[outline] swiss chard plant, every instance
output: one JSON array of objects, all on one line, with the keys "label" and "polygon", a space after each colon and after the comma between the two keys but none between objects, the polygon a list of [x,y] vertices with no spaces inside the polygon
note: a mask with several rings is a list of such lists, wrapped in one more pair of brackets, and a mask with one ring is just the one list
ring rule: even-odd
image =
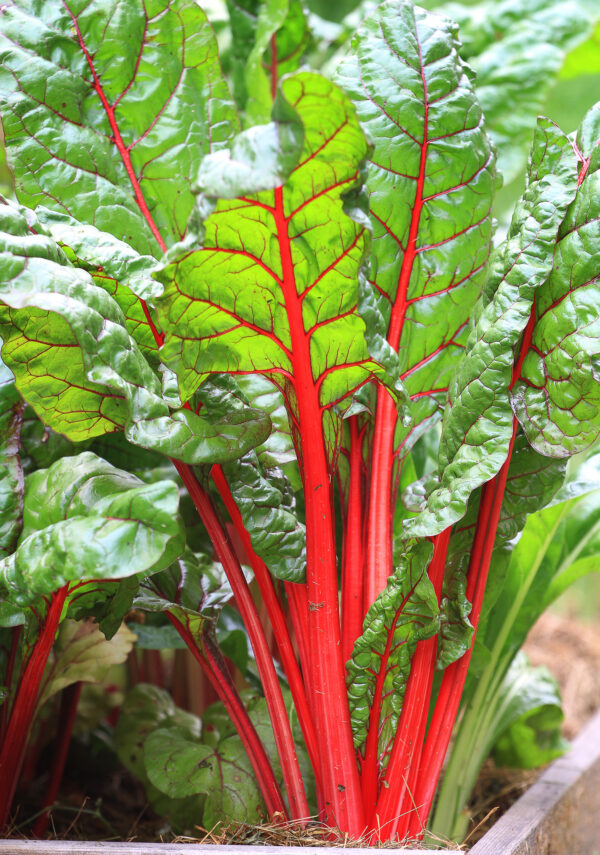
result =
[{"label": "swiss chard plant", "polygon": [[[454,23],[402,0],[387,0],[363,21],[331,76],[299,68],[303,53],[317,53],[300,1],[229,3],[232,40],[226,55],[233,96],[221,66],[216,36],[204,12],[193,0],[18,0],[0,9],[0,111],[16,197],[0,205],[0,333],[2,344],[0,526],[0,626],[5,700],[0,721],[0,827],[6,827],[30,732],[45,691],[56,632],[64,618],[95,618],[109,639],[132,609],[187,646],[229,715],[214,710],[203,726],[160,692],[138,686],[124,708],[116,739],[124,763],[146,783],[154,806],[187,825],[215,820],[204,797],[221,780],[223,813],[305,820],[312,814],[345,833],[386,840],[421,836],[426,826],[464,690],[476,637],[476,667],[498,662],[496,677],[466,687],[474,721],[499,693],[523,633],[513,626],[532,589],[525,569],[531,535],[526,529],[508,564],[506,558],[529,514],[550,503],[563,484],[566,458],[591,447],[600,431],[598,247],[600,107],[592,108],[575,135],[568,136],[547,118],[510,119],[519,102],[518,62],[512,68],[514,106],[499,110],[497,71],[517,45],[518,3],[498,3],[496,29],[468,33],[464,50]],[[219,645],[218,615],[232,596],[250,641],[263,695],[244,702]],[[492,134],[506,163],[520,163],[524,135],[531,143],[526,184],[505,237],[494,244],[493,198],[499,180]],[[556,72],[567,47],[586,36],[592,19],[581,14],[538,59]],[[442,789],[435,822],[452,826],[463,802]],[[492,743],[471,749],[465,723],[456,744],[477,765]],[[555,4],[539,2],[530,17],[538,37]],[[504,578],[520,592],[511,611],[499,590]],[[186,515],[191,501],[203,526],[200,533]],[[464,57],[481,66],[481,92]],[[550,557],[546,579],[561,561]]]}]

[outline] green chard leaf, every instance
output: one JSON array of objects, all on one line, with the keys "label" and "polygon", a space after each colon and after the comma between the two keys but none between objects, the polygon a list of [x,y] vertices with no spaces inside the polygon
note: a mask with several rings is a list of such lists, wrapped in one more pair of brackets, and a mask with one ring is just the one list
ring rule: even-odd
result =
[{"label": "green chard leaf", "polygon": [[[516,438],[508,474],[494,545],[492,569],[486,586],[485,605],[479,621],[479,633],[484,632],[490,608],[499,595],[503,585],[510,555],[505,545],[522,531],[528,516],[549,504],[562,486],[566,469],[565,462],[542,456],[532,449],[523,433],[519,432]],[[438,644],[438,667],[443,668],[459,658],[471,646],[472,626],[469,620],[471,605],[465,597],[466,578],[477,521],[481,492],[479,488],[470,498],[465,515],[453,529],[449,545],[441,606],[440,640]],[[472,666],[477,670],[477,656]]]},{"label": "green chard leaf", "polygon": [[530,769],[542,766],[562,755],[569,746],[560,733],[564,716],[557,681],[545,667],[532,668],[522,651],[515,658],[502,685],[496,717],[489,734],[493,741],[493,756],[497,765]]},{"label": "green chard leaf", "polygon": [[463,516],[471,492],[494,476],[506,459],[513,430],[513,415],[510,405],[509,387],[513,377],[513,367],[519,355],[519,344],[530,319],[534,298],[552,270],[557,231],[576,192],[577,182],[577,164],[570,140],[549,120],[540,117],[531,153],[527,188],[516,208],[507,238],[494,253],[490,275],[475,309],[463,358],[452,380],[443,420],[439,454],[440,486],[429,495],[426,509],[417,517],[405,523],[405,530],[412,536],[436,534]]},{"label": "green chard leaf", "polygon": [[516,178],[525,165],[527,152],[538,115],[569,51],[589,35],[599,12],[594,0],[486,0],[473,7],[456,3],[446,4],[436,11],[447,15],[459,24],[462,46],[461,55],[476,72],[476,91],[486,119],[486,126],[498,150],[498,168],[507,183]]},{"label": "green chard leaf", "polygon": [[62,622],[42,680],[38,702],[38,707],[44,705],[51,697],[70,685],[79,681],[100,683],[106,678],[111,666],[125,662],[135,643],[135,636],[123,623],[109,641],[93,621],[76,621],[68,619]]},{"label": "green chard leaf", "polygon": [[39,470],[28,476],[26,482],[23,531],[16,551],[0,562],[0,583],[4,599],[20,607],[27,606],[67,585],[73,585],[73,605],[86,594],[86,583],[98,580],[115,580],[159,570],[170,564],[184,548],[184,533],[178,514],[178,493],[176,485],[167,481],[145,484],[134,476],[113,467],[88,451],[74,458],[62,458],[46,470]]},{"label": "green chard leaf", "polygon": [[[306,559],[305,550],[306,534],[304,525],[298,521],[294,492],[282,469],[271,466],[267,470],[257,452],[251,451],[238,460],[223,466],[228,486],[234,498],[255,551],[275,577],[291,581],[303,581]],[[221,421],[231,413],[247,407],[246,399],[235,379],[227,375],[214,375],[198,389],[197,397],[213,416]],[[272,393],[277,394],[273,386],[266,381]],[[247,379],[254,381],[263,379],[255,376]]]},{"label": "green chard leaf", "polygon": [[[347,664],[347,681],[351,720],[355,746],[360,750],[364,746],[368,730],[374,727],[379,734],[378,756],[385,757],[390,750],[397,727],[412,658],[417,642],[435,635],[439,629],[438,602],[426,569],[432,557],[432,544],[424,541],[413,545],[409,544],[398,566],[390,576],[387,585],[369,609],[363,625],[363,633],[356,642],[351,658]],[[377,725],[371,720],[374,698],[379,705]]]},{"label": "green chard leaf", "polygon": [[92,226],[82,224],[65,214],[55,212],[40,206],[36,210],[37,217],[64,252],[72,265],[89,272],[95,284],[107,291],[118,304],[124,315],[127,330],[154,366],[158,360],[158,344],[151,326],[148,305],[152,305],[163,289],[151,276],[157,261],[152,256],[141,255],[124,242]]},{"label": "green chard leaf", "polygon": [[[302,408],[308,399],[322,414],[327,445],[332,454],[340,424],[336,408],[345,408],[356,389],[376,378],[388,379],[381,367],[369,355],[365,339],[365,324],[357,313],[358,283],[368,243],[366,224],[346,214],[343,197],[361,185],[360,168],[368,147],[348,98],[335,86],[316,74],[303,72],[284,79],[274,110],[275,119],[284,118],[275,135],[271,124],[253,130],[252,147],[238,146],[240,185],[227,187],[227,199],[216,200],[222,167],[221,157],[209,157],[202,163],[199,206],[203,216],[201,234],[172,251],[165,266],[156,274],[166,287],[157,304],[161,326],[166,336],[161,354],[166,364],[177,372],[182,397],[191,397],[208,372],[262,373],[282,389],[297,445]],[[256,193],[258,186],[277,187],[283,170],[271,143],[278,137],[280,145],[279,160],[288,165],[297,164],[281,188]],[[268,142],[266,167],[259,156],[263,136]]]},{"label": "green chard leaf", "polygon": [[530,345],[524,360],[520,379],[511,391],[511,402],[514,412],[533,447],[544,455],[566,457],[588,448],[600,434],[600,271],[598,265],[598,249],[600,245],[600,102],[588,114],[579,130],[575,143],[580,161],[580,185],[559,230],[551,274],[535,298],[535,325]]},{"label": "green chard leaf", "polygon": [[4,339],[2,357],[14,374],[18,390],[45,423],[75,442],[123,429],[129,442],[173,456],[188,463],[223,462],[264,441],[270,428],[268,416],[248,408],[219,423],[181,407],[171,413],[168,402],[180,404],[162,390],[164,385],[151,368],[140,347],[127,330],[127,323],[119,304],[84,271],[71,265],[62,249],[49,237],[30,210],[8,203],[0,206],[0,268],[4,277],[0,290],[0,332]]},{"label": "green chard leaf", "polygon": [[0,360],[0,557],[12,552],[18,539],[22,523],[24,483],[23,472],[20,456],[20,438],[25,406],[17,391],[11,371]]},{"label": "green chard leaf", "polygon": [[175,706],[169,693],[154,686],[140,683],[128,692],[123,703],[114,735],[117,753],[123,765],[137,776],[144,785],[149,802],[158,814],[167,817],[175,829],[182,832],[193,830],[196,825],[200,824],[205,801],[203,795],[184,798],[170,798],[151,784],[146,773],[144,746],[149,736],[159,728],[169,732],[173,728],[191,743],[198,740],[202,731],[202,723],[197,717]]},{"label": "green chard leaf", "polygon": [[191,182],[205,153],[218,150],[238,128],[236,113],[220,68],[215,35],[199,5],[188,0],[133,0],[124,4],[116,0],[79,0],[38,2],[34,0],[22,0],[2,8],[0,23],[0,101],[9,162],[14,172],[18,198],[27,205],[43,203],[115,235],[147,255],[182,238],[193,206]]},{"label": "green chard leaf", "polygon": [[246,110],[248,125],[270,120],[272,101],[271,91],[273,76],[277,79],[288,73],[296,71],[299,66],[310,35],[302,3],[298,0],[266,0],[262,3],[255,0],[227,0],[232,32],[232,68],[234,83],[234,90],[239,107]]},{"label": "green chard leaf", "polygon": [[491,206],[495,184],[494,154],[483,125],[483,118],[469,75],[459,56],[456,26],[402,0],[387,0],[363,22],[353,42],[352,52],[340,65],[336,79],[350,93],[363,127],[375,144],[367,175],[373,236],[370,287],[364,290],[360,309],[371,330],[378,325],[399,358],[401,379],[410,398],[411,426],[398,424],[395,445],[408,449],[445,402],[450,377],[464,350],[469,312],[483,284],[492,231]]}]

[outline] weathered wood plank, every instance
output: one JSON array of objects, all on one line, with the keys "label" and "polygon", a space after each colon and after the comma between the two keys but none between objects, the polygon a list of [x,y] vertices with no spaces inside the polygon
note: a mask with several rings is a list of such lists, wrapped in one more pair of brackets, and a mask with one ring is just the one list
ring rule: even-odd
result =
[{"label": "weathered wood plank", "polygon": [[470,855],[547,855],[552,852],[558,855],[593,855],[600,852],[600,713],[598,713],[576,739],[568,753],[550,766],[533,786],[529,789],[470,851]]},{"label": "weathered wood plank", "polygon": [[[287,847],[232,845],[212,845],[188,843],[178,844],[93,842],[61,841],[0,840],[0,855],[288,855],[315,855],[315,847]],[[333,847],[325,849],[327,855],[364,855],[373,855],[373,849],[352,849]],[[389,851],[400,852],[404,855],[439,855],[439,851],[404,849]]]}]

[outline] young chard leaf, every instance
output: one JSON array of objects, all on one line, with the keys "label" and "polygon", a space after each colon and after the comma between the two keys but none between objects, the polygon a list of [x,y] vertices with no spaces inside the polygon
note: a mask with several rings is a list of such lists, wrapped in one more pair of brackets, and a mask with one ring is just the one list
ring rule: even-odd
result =
[{"label": "young chard leaf", "polygon": [[529,322],[536,293],[552,271],[557,231],[577,188],[576,159],[569,139],[549,120],[540,117],[532,148],[527,189],[516,208],[507,238],[494,254],[491,273],[481,297],[474,309],[472,328],[467,341],[465,354],[452,381],[444,417],[440,445],[440,485],[429,497],[426,509],[417,517],[405,523],[406,530],[416,536],[438,533],[463,516],[471,492],[494,476],[505,461],[513,431],[513,415],[510,407],[509,392],[515,359],[515,350]]},{"label": "young chard leaf", "polygon": [[248,124],[257,124],[268,121],[270,117],[273,99],[274,85],[284,74],[296,71],[299,65],[310,35],[302,3],[297,0],[266,0],[259,7],[255,25],[253,44],[246,61],[244,72],[244,81],[247,94],[246,115]]},{"label": "young chard leaf", "polygon": [[191,185],[203,155],[219,149],[238,129],[237,116],[219,65],[215,35],[199,5],[183,0],[133,0],[124,4],[116,0],[21,1],[3,7],[0,16],[0,76],[1,106],[9,161],[13,169],[19,198],[28,206],[46,202],[77,219],[107,231],[146,254],[155,254],[157,240],[162,248],[182,238],[193,203]]},{"label": "young chard leaf", "polygon": [[65,619],[61,624],[41,685],[38,706],[42,706],[54,695],[74,683],[81,681],[101,683],[106,677],[112,666],[125,662],[135,643],[135,635],[123,624],[109,641],[93,621],[82,622]]},{"label": "young chard leaf", "polygon": [[417,641],[431,637],[439,630],[439,610],[435,591],[427,573],[427,568],[432,556],[431,544],[425,541],[407,548],[398,566],[389,578],[386,587],[370,608],[365,619],[363,633],[355,644],[352,657],[347,664],[347,676],[351,718],[355,745],[365,756],[370,747],[379,760],[387,757],[396,731],[412,657]]}]

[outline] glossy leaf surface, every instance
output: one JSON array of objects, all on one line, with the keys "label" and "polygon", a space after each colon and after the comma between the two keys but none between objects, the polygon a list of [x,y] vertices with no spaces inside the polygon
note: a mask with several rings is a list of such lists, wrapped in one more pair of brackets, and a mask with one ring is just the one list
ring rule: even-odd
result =
[{"label": "glossy leaf surface", "polygon": [[378,295],[378,309],[383,314],[388,341],[399,355],[401,377],[411,398],[414,431],[431,416],[445,399],[451,371],[462,356],[469,313],[483,283],[491,233],[490,210],[495,180],[494,158],[471,82],[460,59],[455,26],[401,0],[388,0],[363,22],[353,44],[353,54],[343,62],[336,77],[355,102],[358,115],[374,145],[367,177],[373,235],[371,278]]},{"label": "glossy leaf surface", "polygon": [[[203,210],[211,211],[204,221],[200,248],[184,248],[158,275],[166,289],[158,304],[160,323],[166,334],[162,357],[177,373],[183,397],[192,395],[207,372],[264,373],[281,387],[297,429],[299,386],[317,398],[321,413],[346,400],[355,389],[382,372],[368,354],[364,337],[364,324],[357,312],[357,283],[367,244],[366,227],[346,214],[341,196],[358,186],[360,165],[368,150],[350,102],[337,87],[315,74],[301,73],[282,82],[282,94],[302,122],[305,138],[300,152],[298,137],[290,134],[280,156],[300,161],[280,190],[245,196],[241,185],[238,198],[211,202],[202,196]],[[212,162],[218,170],[220,163],[213,158],[203,162],[204,188],[210,187]],[[290,111],[280,100],[279,111]]]},{"label": "glossy leaf surface", "polygon": [[530,347],[525,357],[521,378],[512,391],[512,406],[530,442],[540,453],[552,456],[569,456],[591,446],[600,431],[600,271],[598,266],[600,205],[600,102],[590,111],[578,133],[577,144],[580,160],[580,185],[559,231],[551,275],[535,297],[536,322]]},{"label": "glossy leaf surface", "polygon": [[110,233],[144,253],[155,254],[161,242],[169,245],[183,236],[193,203],[190,186],[203,155],[222,146],[237,129],[237,118],[218,61],[216,38],[200,6],[189,0],[133,0],[124,4],[118,0],[66,1],[23,0],[3,8],[0,18],[0,95],[9,160],[14,170],[18,196],[26,205],[45,204]]},{"label": "glossy leaf surface", "polygon": [[88,451],[74,458],[63,458],[46,470],[40,470],[27,477],[24,512],[24,528],[16,551],[0,562],[0,580],[5,598],[16,605],[24,606],[69,584],[98,579],[117,579],[158,570],[171,562],[183,548],[183,530],[179,520],[177,487],[170,481],[147,485],[127,473],[116,469]]},{"label": "glossy leaf surface", "polygon": [[[436,595],[426,570],[432,555],[431,544],[423,542],[408,549],[398,568],[390,576],[386,587],[371,607],[366,616],[361,637],[356,641],[351,659],[347,664],[347,679],[351,718],[355,747],[362,748],[367,736],[367,731],[373,728],[379,735],[379,755],[385,755],[390,749],[396,731],[412,657],[417,641],[432,637],[439,628],[438,607]],[[371,709],[377,709],[379,713],[376,721],[371,720]]]},{"label": "glossy leaf surface", "polygon": [[72,265],[89,272],[95,284],[107,291],[117,303],[125,316],[126,328],[145,353],[155,363],[158,357],[158,345],[149,322],[148,308],[145,313],[141,300],[151,305],[162,289],[151,275],[157,261],[151,256],[139,254],[127,244],[93,226],[83,225],[67,215],[39,207],[36,211],[38,219],[63,250]]},{"label": "glossy leaf surface", "polygon": [[491,271],[483,293],[474,310],[473,325],[466,344],[466,351],[449,390],[449,404],[445,410],[440,445],[441,484],[429,497],[427,510],[405,525],[411,534],[421,535],[439,532],[464,515],[467,501],[472,491],[495,475],[506,459],[513,428],[513,415],[510,406],[509,391],[520,340],[529,321],[536,292],[548,277],[552,268],[557,231],[576,190],[577,173],[575,156],[569,139],[548,119],[540,119],[531,154],[528,186],[515,211],[507,238],[494,254]]},{"label": "glossy leaf surface", "polygon": [[221,462],[265,440],[269,430],[268,417],[249,409],[232,416],[226,423],[215,424],[183,407],[171,413],[159,379],[126,329],[126,320],[117,302],[104,289],[95,285],[88,273],[71,265],[63,251],[44,231],[31,212],[8,203],[0,208],[2,222],[0,263],[3,276],[0,298],[7,306],[0,307],[0,327],[4,339],[3,358],[15,375],[17,388],[46,424],[76,441],[123,429],[130,442],[168,454],[190,463]]}]

